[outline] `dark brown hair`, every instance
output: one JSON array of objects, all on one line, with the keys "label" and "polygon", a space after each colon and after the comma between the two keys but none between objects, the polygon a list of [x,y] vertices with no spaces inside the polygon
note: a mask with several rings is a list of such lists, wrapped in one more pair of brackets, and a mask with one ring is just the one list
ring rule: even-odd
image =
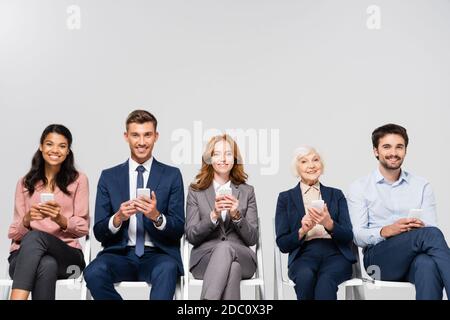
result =
[{"label": "dark brown hair", "polygon": [[[55,183],[62,192],[70,196],[70,191],[66,188],[78,178],[79,174],[74,165],[74,155],[71,149],[72,141],[72,135],[68,128],[59,124],[51,124],[45,128],[40,137],[40,145],[43,144],[48,134],[55,133],[63,136],[67,139],[69,152],[66,158],[61,165],[60,169],[55,178]],[[42,152],[38,149],[33,156],[30,170],[25,176],[23,182],[30,195],[34,194],[37,183],[42,182],[45,186],[48,182],[45,172],[45,161],[43,157]]]},{"label": "dark brown hair", "polygon": [[374,148],[378,148],[379,142],[380,139],[389,134],[396,134],[402,136],[405,142],[405,147],[407,147],[409,142],[407,131],[405,128],[399,125],[395,124],[387,124],[382,126],[375,129],[372,134],[372,140],[373,146]]}]

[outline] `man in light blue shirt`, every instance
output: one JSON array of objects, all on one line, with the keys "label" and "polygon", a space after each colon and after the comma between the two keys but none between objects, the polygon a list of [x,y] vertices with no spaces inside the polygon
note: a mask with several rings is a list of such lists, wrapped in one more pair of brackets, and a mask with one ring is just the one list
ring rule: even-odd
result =
[{"label": "man in light blue shirt", "polygon": [[409,139],[405,128],[394,124],[389,124],[378,128],[372,133],[373,151],[379,162],[378,168],[372,173],[365,177],[358,180],[351,185],[348,198],[349,211],[353,227],[356,244],[364,249],[364,266],[379,266],[381,280],[392,281],[408,281],[414,283],[416,288],[416,299],[442,299],[443,286],[450,297],[450,251],[443,235],[436,225],[436,204],[431,186],[425,179],[417,177],[401,169],[402,164],[405,157]]}]

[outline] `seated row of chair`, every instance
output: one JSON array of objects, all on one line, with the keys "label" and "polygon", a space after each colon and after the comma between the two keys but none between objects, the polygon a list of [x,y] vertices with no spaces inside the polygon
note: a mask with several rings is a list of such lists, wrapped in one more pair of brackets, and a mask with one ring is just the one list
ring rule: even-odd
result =
[{"label": "seated row of chair", "polygon": [[[89,192],[87,176],[75,170],[71,132],[63,125],[50,125],[43,132],[29,172],[17,183],[14,216],[8,235],[12,242],[9,259],[9,274],[12,279],[11,299],[27,299],[32,292],[32,299],[54,299],[56,279],[79,278],[64,280],[68,284],[79,285],[85,298],[90,293],[94,299],[121,299],[116,286],[137,286],[151,284],[150,299],[167,300],[175,296],[189,298],[189,285],[202,285],[200,300],[237,300],[241,298],[240,285],[245,284],[255,285],[257,298],[265,298],[260,228],[254,188],[246,183],[247,177],[237,143],[228,135],[214,136],[206,146],[200,171],[189,188],[184,211],[184,186],[180,171],[157,161],[152,155],[153,147],[158,138],[156,118],[146,110],[135,110],[127,116],[125,137],[132,155],[126,162],[102,172],[97,187],[93,233],[103,248],[93,260],[90,256],[90,242],[86,241],[84,252],[78,239],[89,235]],[[277,247],[275,253],[275,294],[282,298],[282,276],[278,248],[284,253],[289,253],[288,268],[298,299],[336,299],[339,284],[345,286],[352,297],[363,296],[352,289],[363,286],[362,274],[354,271],[359,257],[353,242],[364,248],[364,266],[377,266],[382,271],[373,275],[378,280],[408,281],[416,284],[416,297],[420,299],[442,299],[442,288],[449,288],[450,252],[442,234],[435,226],[434,198],[427,182],[401,170],[408,140],[405,129],[397,125],[386,125],[375,130],[372,136],[375,154],[380,164],[374,173],[354,183],[347,197],[338,189],[325,186],[319,180],[324,168],[320,155],[312,147],[302,147],[296,150],[293,161],[293,169],[300,182],[295,187],[279,194],[274,223]],[[407,218],[407,208],[415,208],[415,217]],[[180,239],[184,258],[183,262],[180,250]],[[393,199],[399,191],[403,196]]]},{"label": "seated row of chair", "polygon": [[[395,282],[372,280],[361,265],[361,252],[358,253],[358,261],[354,265],[352,278],[339,285],[345,289],[345,299],[350,300],[358,300],[365,299],[365,283],[369,283],[375,287],[414,288],[414,285],[408,282]],[[256,251],[258,266],[254,276],[250,279],[240,281],[241,286],[250,286],[255,288],[255,300],[266,300],[266,281],[264,275],[261,237],[254,249]],[[293,287],[296,285],[285,276],[286,270],[282,256],[277,246],[274,246],[274,289],[273,298],[276,300],[284,300],[284,287]],[[193,296],[189,294],[189,286],[202,286],[202,280],[193,278],[188,269],[186,264],[184,270],[185,275],[179,278],[174,298],[177,300],[192,300]],[[65,279],[57,280],[57,286],[68,287],[75,290],[79,290],[79,296],[81,300],[89,300],[92,298],[82,275]],[[121,288],[148,288],[151,286],[147,282],[131,281],[116,282],[114,287]],[[8,276],[4,279],[0,279],[0,287],[3,289],[2,300],[9,299],[12,281]],[[85,238],[83,251],[86,265],[89,264],[91,257],[91,242],[88,235]],[[191,246],[184,238],[182,244],[184,261],[189,261]]]}]

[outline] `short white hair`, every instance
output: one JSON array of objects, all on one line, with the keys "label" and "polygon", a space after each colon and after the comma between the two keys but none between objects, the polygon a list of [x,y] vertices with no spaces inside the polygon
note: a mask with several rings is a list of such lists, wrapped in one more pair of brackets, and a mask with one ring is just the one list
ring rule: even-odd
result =
[{"label": "short white hair", "polygon": [[305,156],[309,155],[309,154],[313,153],[318,155],[321,163],[322,165],[322,173],[324,169],[324,163],[320,154],[314,147],[310,146],[301,146],[297,148],[296,148],[293,153],[293,158],[291,163],[291,167],[292,171],[296,178],[300,176],[298,170],[298,161]]}]

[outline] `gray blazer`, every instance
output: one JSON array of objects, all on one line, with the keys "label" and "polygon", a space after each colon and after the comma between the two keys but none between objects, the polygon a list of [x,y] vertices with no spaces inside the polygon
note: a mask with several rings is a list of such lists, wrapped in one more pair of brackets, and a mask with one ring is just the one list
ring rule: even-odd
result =
[{"label": "gray blazer", "polygon": [[220,216],[216,225],[211,221],[210,214],[214,207],[216,194],[212,183],[206,190],[196,191],[190,187],[187,198],[186,213],[186,224],[185,231],[187,240],[194,246],[190,256],[190,270],[201,260],[204,255],[209,254],[216,245],[222,241],[228,240],[236,251],[237,255],[244,254],[250,254],[256,264],[257,262],[255,252],[248,247],[255,245],[258,242],[257,207],[254,190],[252,186],[245,184],[236,185],[231,182],[232,195],[239,200],[239,209],[242,219],[238,222],[231,221],[228,214],[224,222]]}]

